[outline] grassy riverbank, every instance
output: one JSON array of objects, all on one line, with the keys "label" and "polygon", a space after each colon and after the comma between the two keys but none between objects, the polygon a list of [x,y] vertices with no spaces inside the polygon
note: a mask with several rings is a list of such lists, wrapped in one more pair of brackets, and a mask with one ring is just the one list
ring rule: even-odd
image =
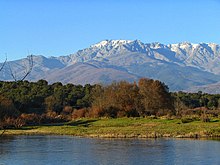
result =
[{"label": "grassy riverbank", "polygon": [[66,123],[49,125],[35,126],[26,126],[19,129],[14,129],[6,130],[5,135],[36,135],[34,134],[42,135],[40,134],[46,135],[50,134],[63,135],[69,135],[89,137],[112,138],[143,138],[166,137],[174,137],[183,138],[187,137],[191,138],[210,137],[220,137],[220,120],[214,119],[209,122],[196,121],[192,121],[187,123],[183,123],[180,119],[175,119],[171,120],[165,119],[138,118],[119,118],[117,119],[83,119],[70,122]]}]

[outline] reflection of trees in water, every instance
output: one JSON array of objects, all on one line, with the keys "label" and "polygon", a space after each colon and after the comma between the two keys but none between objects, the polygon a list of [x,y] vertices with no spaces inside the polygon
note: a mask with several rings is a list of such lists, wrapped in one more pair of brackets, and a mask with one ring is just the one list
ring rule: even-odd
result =
[{"label": "reflection of trees in water", "polygon": [[[13,136],[5,136],[5,135],[1,137],[0,140],[0,157],[3,155],[10,153],[11,152],[9,151],[13,149],[10,144],[15,140],[15,137]],[[1,164],[1,160],[0,162]]]}]

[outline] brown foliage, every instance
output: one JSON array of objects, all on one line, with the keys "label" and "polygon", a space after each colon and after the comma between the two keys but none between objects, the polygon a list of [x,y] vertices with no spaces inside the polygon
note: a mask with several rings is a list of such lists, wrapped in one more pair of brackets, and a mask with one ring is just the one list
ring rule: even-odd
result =
[{"label": "brown foliage", "polygon": [[93,108],[89,109],[87,115],[86,116],[91,118],[95,118],[104,117],[103,112],[104,114],[104,109],[99,108],[94,106]]},{"label": "brown foliage", "polygon": [[210,122],[210,120],[211,120],[207,114],[203,114],[201,117],[201,120],[204,122]]},{"label": "brown foliage", "polygon": [[116,83],[112,83],[111,85],[103,87],[99,86],[94,89],[93,96],[92,110],[95,115],[99,117],[103,116],[108,117],[123,117],[125,116],[130,117],[150,115],[165,114],[170,113],[172,114],[174,110],[172,100],[169,92],[167,87],[162,83],[156,80],[144,79],[140,79],[137,87],[137,83],[129,83],[124,81]]},{"label": "brown foliage", "polygon": [[66,115],[68,115],[72,114],[73,110],[74,109],[70,106],[65,106],[62,112],[61,113],[61,114]]},{"label": "brown foliage", "polygon": [[20,120],[23,120],[26,125],[37,125],[41,124],[42,118],[42,117],[43,116],[39,115],[33,113],[31,114],[21,114],[20,118],[19,116]]},{"label": "brown foliage", "polygon": [[127,82],[124,81],[116,83],[112,83],[110,86],[96,88],[94,93],[93,94],[93,100],[92,108],[93,114],[94,114],[99,117],[101,116],[110,117],[117,117],[119,112],[122,114],[120,111],[123,111],[125,116],[136,116],[138,115],[137,111],[140,104],[139,105],[138,98],[138,88],[136,84],[131,84]]},{"label": "brown foliage", "polygon": [[15,128],[19,128],[23,126],[24,124],[25,126],[25,121],[22,119],[18,117],[19,118],[6,118],[0,122],[0,129],[4,129]]},{"label": "brown foliage", "polygon": [[72,118],[75,119],[86,117],[87,111],[86,109],[75,109],[72,114]]},{"label": "brown foliage", "polygon": [[159,112],[157,111],[164,111],[168,110],[174,112],[174,109],[172,99],[170,94],[168,90],[168,88],[165,84],[160,82],[161,81],[143,78],[138,81],[139,92],[141,96],[141,102],[143,105],[145,110],[145,114],[151,114],[155,115]]}]

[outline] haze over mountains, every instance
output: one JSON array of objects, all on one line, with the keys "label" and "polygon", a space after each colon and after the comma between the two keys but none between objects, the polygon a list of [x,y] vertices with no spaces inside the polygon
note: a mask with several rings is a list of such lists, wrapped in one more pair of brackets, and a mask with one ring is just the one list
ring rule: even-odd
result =
[{"label": "haze over mountains", "polygon": [[[170,90],[199,90],[201,89],[205,91],[208,88],[194,88],[194,86],[214,86],[208,84],[220,84],[220,45],[212,43],[206,44],[207,43],[194,44],[186,42],[182,43],[165,45],[160,43],[149,43],[145,44],[138,40],[104,40],[87,48],[67,56],[54,57],[34,56],[34,67],[27,80],[36,81],[40,79],[45,79],[50,83],[57,82],[78,84],[95,83],[108,83],[121,80],[134,81],[142,77],[157,79],[164,82],[169,86]],[[8,64],[0,74],[0,80],[12,80],[10,73],[9,64],[13,71],[16,71],[16,77],[22,76],[27,62],[26,59],[19,60],[8,62]],[[220,89],[214,87],[210,93],[219,93]]]}]

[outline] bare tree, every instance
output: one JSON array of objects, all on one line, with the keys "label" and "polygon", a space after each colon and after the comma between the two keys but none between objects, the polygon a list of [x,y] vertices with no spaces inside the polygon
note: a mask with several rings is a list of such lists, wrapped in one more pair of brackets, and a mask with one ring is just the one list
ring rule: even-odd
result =
[{"label": "bare tree", "polygon": [[[0,68],[0,73],[2,71],[5,66],[7,62],[7,55],[6,58],[4,62],[3,63]],[[4,134],[6,130],[2,128],[3,130],[3,131],[0,135],[0,137]]]},{"label": "bare tree", "polygon": [[10,72],[10,73],[12,77],[15,82],[20,81],[26,80],[25,79],[31,72],[33,68],[33,55],[28,55],[30,56],[27,56],[26,60],[23,65],[22,67],[24,68],[24,71],[22,76],[18,77],[17,76],[16,71],[13,71],[10,64],[8,64]]},{"label": "bare tree", "polygon": [[2,70],[6,64],[7,62],[7,55],[6,58],[1,67],[0,66],[0,71],[2,71]]},{"label": "bare tree", "polygon": [[[14,83],[15,87],[18,81],[22,81],[26,79],[27,77],[31,72],[33,68],[33,55],[29,55],[24,62],[24,65],[23,63],[22,67],[24,70],[23,75],[18,77],[15,70],[14,72],[11,66],[7,61],[7,55],[5,60],[4,62],[0,68],[0,70],[1,72],[6,65],[7,64],[9,68],[9,72],[11,73],[9,73],[12,77],[14,81]],[[4,131],[1,133],[0,132],[0,137],[3,136],[4,132],[5,134],[6,128],[2,127],[2,129],[0,124],[0,128]],[[0,93],[1,94],[5,92],[3,89],[3,92]],[[6,89],[6,91],[10,90],[11,89]]]}]

